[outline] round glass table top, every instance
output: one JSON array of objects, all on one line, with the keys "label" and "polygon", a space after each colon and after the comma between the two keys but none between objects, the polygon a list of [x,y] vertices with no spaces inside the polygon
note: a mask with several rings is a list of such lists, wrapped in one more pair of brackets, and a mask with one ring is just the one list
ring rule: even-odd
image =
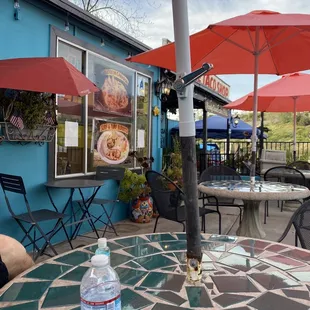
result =
[{"label": "round glass table top", "polygon": [[198,187],[200,191],[209,195],[220,196],[230,198],[250,200],[285,200],[300,199],[305,198],[310,196],[310,192],[308,188],[303,186],[292,184],[276,182],[258,181],[255,182],[254,187],[249,181],[237,180],[222,180],[220,181],[209,181],[200,183]]},{"label": "round glass table top", "polygon": [[[108,244],[111,250],[111,264],[115,269],[119,276],[122,287],[121,298],[123,310],[143,309],[148,310],[230,309],[241,310],[257,309],[308,310],[310,306],[309,292],[310,288],[310,252],[287,245],[262,240],[229,236],[201,234],[203,256],[202,263],[202,283],[194,285],[186,282],[186,233],[163,233],[124,237],[110,240]],[[80,298],[79,293],[81,279],[90,265],[90,259],[98,245],[89,245],[55,257],[33,267],[16,278],[0,290],[0,308],[15,310],[50,309],[79,309]]]},{"label": "round glass table top", "polygon": [[60,180],[55,180],[45,183],[45,186],[49,188],[61,188],[65,189],[82,188],[90,188],[102,186],[105,182],[103,180],[83,179],[58,179]]}]

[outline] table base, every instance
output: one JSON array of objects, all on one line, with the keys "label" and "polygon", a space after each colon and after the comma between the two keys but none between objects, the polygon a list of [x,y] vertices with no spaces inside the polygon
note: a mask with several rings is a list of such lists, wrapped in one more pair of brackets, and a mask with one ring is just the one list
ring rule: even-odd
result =
[{"label": "table base", "polygon": [[259,211],[260,201],[243,201],[244,203],[244,208],[242,220],[240,225],[237,231],[237,235],[239,236],[243,236],[261,239],[265,238],[266,234],[263,229],[259,217]]}]

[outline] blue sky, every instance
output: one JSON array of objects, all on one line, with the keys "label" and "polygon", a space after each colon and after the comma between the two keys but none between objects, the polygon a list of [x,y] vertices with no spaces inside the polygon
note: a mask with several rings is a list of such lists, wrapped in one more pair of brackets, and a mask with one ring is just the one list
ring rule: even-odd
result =
[{"label": "blue sky", "polygon": [[[230,0],[188,0],[189,19],[190,31],[191,34],[206,28],[209,24],[221,21],[231,17],[247,13],[253,10],[263,9],[277,11],[281,13],[303,13],[310,14],[310,0]],[[162,45],[162,38],[167,38],[174,42],[171,0],[158,0],[154,6],[145,6],[147,16],[151,23],[142,26],[142,30],[146,35],[142,38],[138,38],[145,43],[154,48]],[[233,100],[237,99],[253,90],[253,75],[224,75],[226,76],[219,76],[231,86],[230,99]],[[259,87],[267,84],[279,78],[272,75],[259,75]],[[151,4],[153,0],[149,0]]]}]

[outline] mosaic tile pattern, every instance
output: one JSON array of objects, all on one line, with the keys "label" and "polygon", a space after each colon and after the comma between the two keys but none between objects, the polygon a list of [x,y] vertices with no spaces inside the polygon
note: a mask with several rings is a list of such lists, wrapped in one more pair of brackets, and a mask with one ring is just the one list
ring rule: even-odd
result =
[{"label": "mosaic tile pattern", "polygon": [[[247,310],[251,309],[262,310],[270,309],[275,310],[303,310],[310,309],[310,252],[282,244],[246,238],[205,234],[201,237],[203,254],[202,265],[203,272],[201,284],[195,286],[186,282],[186,235],[181,233],[174,234],[164,233],[128,237],[109,240],[111,248],[111,264],[119,275],[122,287],[122,309],[168,310],[221,309]],[[49,260],[29,270],[15,279],[0,290],[0,309],[21,310],[52,309],[75,310],[79,309],[79,288],[82,277],[90,265],[91,252],[96,251],[96,245],[81,248]]]}]

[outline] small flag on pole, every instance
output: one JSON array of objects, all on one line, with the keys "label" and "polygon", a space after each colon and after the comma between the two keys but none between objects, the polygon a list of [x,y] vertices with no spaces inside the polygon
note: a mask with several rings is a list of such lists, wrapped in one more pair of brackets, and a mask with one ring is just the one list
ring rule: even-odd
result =
[{"label": "small flag on pole", "polygon": [[18,128],[22,130],[23,128],[24,130],[24,124],[19,112],[18,112],[15,110],[12,114],[9,120],[11,124]]},{"label": "small flag on pole", "polygon": [[53,118],[51,112],[47,112],[45,116],[45,123],[48,125],[54,125],[54,123],[55,123]]}]

